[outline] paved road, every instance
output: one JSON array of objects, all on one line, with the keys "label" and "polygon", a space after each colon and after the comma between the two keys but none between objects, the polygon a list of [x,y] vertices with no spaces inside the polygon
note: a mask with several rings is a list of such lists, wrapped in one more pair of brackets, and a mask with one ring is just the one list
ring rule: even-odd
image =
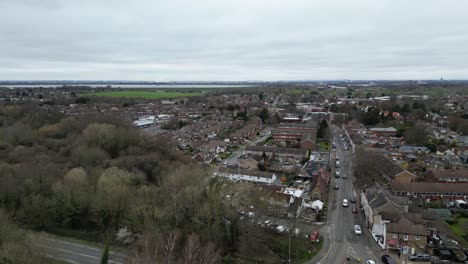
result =
[{"label": "paved road", "polygon": [[[351,195],[357,197],[358,194],[354,191],[352,184],[352,160],[350,151],[345,151],[343,143],[338,133],[335,132],[336,127],[331,127],[333,139],[336,143],[336,153],[340,160],[340,164],[341,178],[335,178],[333,169],[331,176],[332,181],[331,186],[332,193],[330,197],[330,202],[328,210],[327,225],[320,230],[325,239],[322,251],[313,259],[308,263],[327,263],[332,264],[345,263],[348,256],[354,264],[359,256],[362,264],[371,259],[379,263],[379,258],[372,251],[369,247],[373,245],[368,233],[362,222],[363,218],[360,212],[352,214],[352,204],[346,208],[342,206],[343,199],[350,199]],[[364,235],[354,235],[354,224],[360,225]],[[333,185],[338,184],[340,190],[334,190]],[[342,179],[343,175],[347,175],[347,179]]]},{"label": "paved road", "polygon": [[[42,237],[37,239],[36,245],[43,249],[45,254],[51,258],[74,264],[99,264],[103,253],[103,249],[79,243],[63,240],[52,238],[48,238]],[[124,264],[125,255],[118,253],[114,252],[110,252],[108,264]]]}]

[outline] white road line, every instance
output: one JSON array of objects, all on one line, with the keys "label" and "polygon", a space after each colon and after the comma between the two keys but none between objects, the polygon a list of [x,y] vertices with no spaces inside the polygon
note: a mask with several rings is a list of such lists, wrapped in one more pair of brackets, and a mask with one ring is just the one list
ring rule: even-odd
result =
[{"label": "white road line", "polygon": [[366,249],[370,256],[376,260],[377,262],[378,259],[373,253],[367,245],[366,244]]},{"label": "white road line", "polygon": [[[80,255],[86,257],[100,260],[101,258],[102,257],[98,257],[90,255],[89,255],[82,253],[76,252],[69,250],[58,248],[43,244],[39,243],[35,243],[38,245],[46,248],[50,248],[51,249],[60,251],[77,255]],[[123,263],[112,260],[108,260],[109,264],[110,263],[122,264]]]}]

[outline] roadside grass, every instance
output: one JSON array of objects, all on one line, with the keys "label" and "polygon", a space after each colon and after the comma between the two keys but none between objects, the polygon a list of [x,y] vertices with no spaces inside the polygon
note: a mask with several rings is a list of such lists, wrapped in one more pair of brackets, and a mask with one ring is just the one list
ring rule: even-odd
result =
[{"label": "roadside grass", "polygon": [[184,97],[189,97],[201,95],[200,93],[182,92],[178,92],[156,91],[116,91],[114,92],[107,92],[85,93],[79,95],[84,96],[102,97],[125,98],[130,98],[151,99],[175,98]]},{"label": "roadside grass", "polygon": [[[298,237],[291,237],[291,255],[292,263],[302,263],[314,257],[321,249],[323,245],[323,240],[319,240],[321,241],[312,245],[305,237],[300,236]],[[267,231],[258,233],[258,238],[265,243],[268,248],[279,255],[284,259],[288,259],[289,245],[287,234],[279,234],[273,231]]]}]

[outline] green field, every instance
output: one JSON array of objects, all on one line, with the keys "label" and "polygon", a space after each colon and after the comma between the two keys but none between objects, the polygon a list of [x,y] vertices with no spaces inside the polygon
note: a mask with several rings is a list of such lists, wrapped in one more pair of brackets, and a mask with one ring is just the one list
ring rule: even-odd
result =
[{"label": "green field", "polygon": [[126,98],[131,98],[152,99],[175,98],[182,97],[188,97],[200,95],[200,93],[180,92],[152,91],[116,91],[114,92],[107,92],[85,93],[80,96],[94,96],[103,97]]}]

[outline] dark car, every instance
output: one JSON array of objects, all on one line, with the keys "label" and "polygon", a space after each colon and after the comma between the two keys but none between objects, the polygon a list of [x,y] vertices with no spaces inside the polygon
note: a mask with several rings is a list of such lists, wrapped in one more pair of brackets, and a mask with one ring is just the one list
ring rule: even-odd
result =
[{"label": "dark car", "polygon": [[412,261],[430,261],[431,257],[430,255],[426,254],[413,254],[409,256],[409,259]]},{"label": "dark car", "polygon": [[352,213],[357,213],[358,211],[356,205],[353,205],[352,208]]},{"label": "dark car", "polygon": [[350,202],[352,203],[356,203],[356,197],[352,196],[351,198],[350,196]]},{"label": "dark car", "polygon": [[396,264],[394,260],[388,255],[383,255],[382,258],[381,257],[383,263],[386,264]]}]

